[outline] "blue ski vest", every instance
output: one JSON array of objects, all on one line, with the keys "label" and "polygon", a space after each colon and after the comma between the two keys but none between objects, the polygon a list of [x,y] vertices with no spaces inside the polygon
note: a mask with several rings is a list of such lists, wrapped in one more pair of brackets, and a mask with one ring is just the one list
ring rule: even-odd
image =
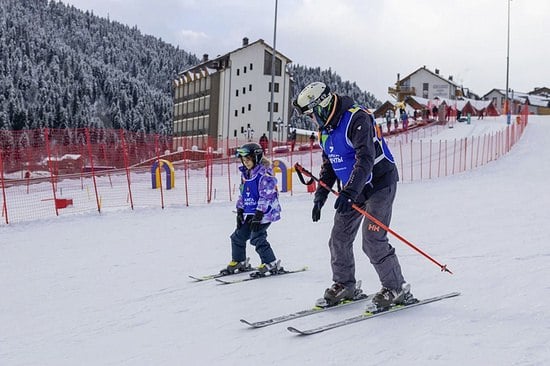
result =
[{"label": "blue ski vest", "polygon": [[258,204],[259,196],[259,181],[261,177],[261,174],[256,174],[253,178],[249,179],[243,179],[241,187],[241,193],[243,201],[244,210],[244,214],[246,215],[255,213]]},{"label": "blue ski vest", "polygon": [[[344,186],[347,184],[356,161],[355,156],[355,150],[347,136],[349,126],[353,116],[357,111],[362,110],[368,114],[366,110],[356,104],[343,114],[337,127],[333,129],[330,133],[323,129],[321,132],[321,146],[331,163],[333,169],[338,178]],[[369,114],[371,116],[371,124],[374,131],[373,141],[375,145],[376,157],[375,155],[373,171],[376,165],[385,159],[393,164],[395,163],[392,155],[373,116]],[[366,182],[367,184],[371,182],[373,173],[371,172]]]}]

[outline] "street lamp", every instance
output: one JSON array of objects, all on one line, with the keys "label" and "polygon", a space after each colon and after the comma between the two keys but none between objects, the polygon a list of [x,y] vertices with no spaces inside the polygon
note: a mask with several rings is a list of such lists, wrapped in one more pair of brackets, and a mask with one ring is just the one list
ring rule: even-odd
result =
[{"label": "street lamp", "polygon": [[250,127],[250,124],[247,124],[247,128],[244,130],[244,134],[246,137],[248,142],[251,142],[253,138],[254,134],[255,131]]},{"label": "street lamp", "polygon": [[509,60],[510,38],[510,6],[511,0],[508,0],[508,14],[507,37],[507,54],[506,77],[506,103],[505,103],[507,115],[507,124],[509,125],[511,122],[511,113],[509,93]]},{"label": "street lamp", "polygon": [[273,123],[274,101],[274,79],[275,75],[276,55],[276,40],[277,18],[277,10],[278,0],[275,0],[275,11],[274,20],[273,43],[273,50],[271,68],[271,88],[270,109],[269,128],[268,149],[271,156],[273,152],[272,148],[273,148],[272,138],[273,136]]},{"label": "street lamp", "polygon": [[282,121],[281,117],[278,117],[276,124],[277,124],[277,132],[278,142],[280,143],[283,137],[283,133],[282,129],[284,124]]}]

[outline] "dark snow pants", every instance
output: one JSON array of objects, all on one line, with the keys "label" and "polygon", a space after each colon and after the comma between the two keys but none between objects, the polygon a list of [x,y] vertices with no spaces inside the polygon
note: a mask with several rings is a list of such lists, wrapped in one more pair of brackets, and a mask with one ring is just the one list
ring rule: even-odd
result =
[{"label": "dark snow pants", "polygon": [[[362,222],[362,248],[377,272],[382,286],[392,289],[400,289],[404,281],[399,262],[394,249],[389,243],[386,231],[355,210],[352,210],[343,214],[336,213],[329,243],[333,276],[333,281],[340,283],[347,287],[355,287],[355,263],[353,249],[353,243]],[[396,183],[375,192],[365,202],[365,197],[361,194],[356,201],[358,205],[385,225],[389,226],[391,219],[393,202],[396,194]]]},{"label": "dark snow pants", "polygon": [[232,249],[232,260],[239,262],[246,260],[246,242],[250,239],[251,245],[255,246],[256,251],[260,257],[262,263],[272,263],[276,258],[270,244],[267,240],[267,230],[271,223],[262,224],[258,231],[252,232],[249,227],[249,223],[245,222],[240,228],[235,230],[230,237]]}]

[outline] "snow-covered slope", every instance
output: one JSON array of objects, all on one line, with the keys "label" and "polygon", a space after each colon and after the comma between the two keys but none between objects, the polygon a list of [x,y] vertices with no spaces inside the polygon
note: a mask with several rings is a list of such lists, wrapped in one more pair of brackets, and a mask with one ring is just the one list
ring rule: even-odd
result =
[{"label": "snow-covered slope", "polygon": [[[546,190],[550,175],[550,118],[532,116],[523,138],[507,156],[475,170],[443,179],[400,184],[391,227],[455,272],[449,275],[396,239],[392,240],[414,294],[421,298],[459,290],[462,296],[308,337],[295,336],[286,330],[287,325],[310,327],[362,312],[362,304],[260,329],[247,329],[238,319],[256,320],[310,307],[331,283],[327,242],[332,222],[332,200],[324,207],[320,223],[311,223],[311,197],[308,193],[281,196],[284,219],[270,227],[269,238],[278,256],[288,268],[309,265],[307,272],[282,277],[225,286],[211,282],[195,283],[186,276],[216,272],[230,261],[229,237],[234,225],[233,202],[186,208],[143,209],[3,226],[0,245],[0,365],[10,365],[376,365],[550,365],[550,265],[550,209],[550,196]],[[369,262],[356,244],[357,275],[367,293],[379,290],[379,282]],[[258,257],[249,246],[252,263],[258,265]]]}]

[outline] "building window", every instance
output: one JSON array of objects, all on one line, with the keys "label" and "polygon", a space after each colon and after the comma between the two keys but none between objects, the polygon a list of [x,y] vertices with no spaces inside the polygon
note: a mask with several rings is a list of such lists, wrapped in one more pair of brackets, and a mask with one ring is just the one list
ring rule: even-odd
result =
[{"label": "building window", "polygon": [[246,94],[246,87],[243,87],[242,89],[242,93],[243,95]]},{"label": "building window", "polygon": [[[264,75],[271,75],[272,55],[272,54],[265,50],[264,55]],[[276,57],[275,64],[275,75],[277,76],[281,76],[282,64],[282,60]]]},{"label": "building window", "polygon": [[236,89],[236,95],[234,96],[238,97],[239,95],[239,91],[240,90]]},{"label": "building window", "polygon": [[249,84],[249,91],[252,91],[252,84]]},{"label": "building window", "polygon": [[243,106],[241,110],[241,113],[244,114],[245,112],[245,107]]},{"label": "building window", "polygon": [[422,97],[427,99],[428,97],[429,99],[429,83],[423,83],[423,86]]},{"label": "building window", "polygon": [[237,117],[238,115],[238,110],[235,110],[234,112],[234,116]]},{"label": "building window", "polygon": [[240,69],[237,69],[236,71],[236,75],[239,76],[240,74]]},{"label": "building window", "polygon": [[[278,107],[279,103],[277,102],[274,103],[274,108],[273,112],[278,112]],[[268,112],[271,112],[271,104],[272,103],[268,102],[268,109],[267,107]]]},{"label": "building window", "polygon": [[251,111],[251,104],[248,104],[248,111]]},{"label": "building window", "polygon": [[197,111],[200,112],[204,110],[204,97],[201,97],[197,99],[198,102]]},{"label": "building window", "polygon": [[243,68],[243,73],[246,73],[247,72],[247,68],[245,65]]},{"label": "building window", "polygon": [[250,63],[249,68],[252,72],[253,69],[253,65],[254,64]]},{"label": "building window", "polygon": [[[277,93],[279,92],[279,83],[274,83],[274,92]],[[271,85],[273,84],[269,83],[268,88],[268,92],[271,92]]]}]

